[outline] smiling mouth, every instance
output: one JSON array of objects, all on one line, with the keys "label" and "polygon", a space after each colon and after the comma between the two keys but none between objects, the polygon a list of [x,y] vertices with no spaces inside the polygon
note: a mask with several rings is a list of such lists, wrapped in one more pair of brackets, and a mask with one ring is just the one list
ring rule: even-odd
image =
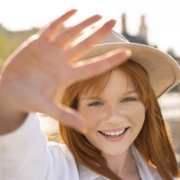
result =
[{"label": "smiling mouth", "polygon": [[107,132],[99,131],[98,132],[105,136],[110,137],[118,137],[124,134],[125,134],[125,132],[131,127],[128,127],[120,131],[111,132]]}]

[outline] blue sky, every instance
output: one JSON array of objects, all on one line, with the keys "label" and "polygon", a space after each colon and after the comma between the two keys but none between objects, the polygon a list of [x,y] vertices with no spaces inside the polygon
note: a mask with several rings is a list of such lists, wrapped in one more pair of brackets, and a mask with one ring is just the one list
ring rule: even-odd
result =
[{"label": "blue sky", "polygon": [[148,29],[148,39],[150,44],[157,45],[160,50],[165,51],[169,48],[173,48],[176,54],[176,55],[180,56],[180,23],[179,25],[180,13],[179,9],[180,5],[180,0],[88,0],[44,0],[0,0],[0,23],[8,29],[15,31],[27,29],[34,27],[42,27],[46,24],[66,11],[73,8],[77,8],[78,12],[73,18],[66,23],[66,26],[73,25],[87,17],[94,14],[100,14],[105,18],[96,24],[100,25],[105,21],[112,18],[117,20],[117,25],[113,28],[120,33],[121,27],[120,18],[122,13],[126,13],[127,17],[127,28],[129,33],[133,35],[137,34],[138,32],[140,21],[141,14],[145,14],[146,22]]}]

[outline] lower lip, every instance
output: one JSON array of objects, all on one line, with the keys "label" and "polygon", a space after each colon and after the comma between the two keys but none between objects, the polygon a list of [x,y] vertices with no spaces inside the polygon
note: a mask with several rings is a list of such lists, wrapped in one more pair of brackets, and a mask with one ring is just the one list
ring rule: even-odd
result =
[{"label": "lower lip", "polygon": [[100,135],[107,140],[113,142],[122,140],[129,130],[131,128],[128,128],[124,133],[116,137],[107,136],[102,134],[99,132]]}]

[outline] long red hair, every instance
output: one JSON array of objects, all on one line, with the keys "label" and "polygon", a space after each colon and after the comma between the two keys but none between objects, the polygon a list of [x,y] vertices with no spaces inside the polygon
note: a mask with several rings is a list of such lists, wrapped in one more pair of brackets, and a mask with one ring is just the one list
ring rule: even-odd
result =
[{"label": "long red hair", "polygon": [[[124,71],[127,76],[132,80],[135,85],[137,91],[146,109],[145,118],[144,124],[139,134],[133,143],[143,156],[144,156],[148,163],[154,165],[157,169],[161,176],[165,180],[171,180],[175,177],[180,177],[178,167],[170,137],[167,126],[162,116],[160,108],[158,103],[157,98],[154,93],[150,84],[148,76],[144,69],[134,61],[130,60],[118,67],[115,67]],[[107,165],[107,161],[102,155],[99,149],[94,146],[86,139],[84,135],[78,132],[71,128],[61,124],[59,126],[60,130],[60,134],[63,141],[67,146],[78,162],[79,162],[93,171],[101,175],[110,179],[117,180],[121,180],[121,178],[114,174]],[[67,88],[64,93],[62,98],[61,103],[72,108],[77,109],[78,103],[78,99],[82,93],[87,93],[90,88],[93,90],[92,93],[100,94],[108,81],[111,71],[108,72],[103,74],[84,81],[79,82]]]}]

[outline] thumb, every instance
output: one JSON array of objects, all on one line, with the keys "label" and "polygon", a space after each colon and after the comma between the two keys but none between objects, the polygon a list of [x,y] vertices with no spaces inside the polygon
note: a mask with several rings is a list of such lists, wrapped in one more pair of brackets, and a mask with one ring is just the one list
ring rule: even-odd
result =
[{"label": "thumb", "polygon": [[41,109],[41,112],[49,116],[54,119],[63,124],[71,127],[77,130],[82,133],[86,133],[87,132],[87,128],[86,127],[85,122],[78,112],[77,111],[70,108],[62,105],[63,104],[57,104],[51,100],[46,100],[46,101]]}]

